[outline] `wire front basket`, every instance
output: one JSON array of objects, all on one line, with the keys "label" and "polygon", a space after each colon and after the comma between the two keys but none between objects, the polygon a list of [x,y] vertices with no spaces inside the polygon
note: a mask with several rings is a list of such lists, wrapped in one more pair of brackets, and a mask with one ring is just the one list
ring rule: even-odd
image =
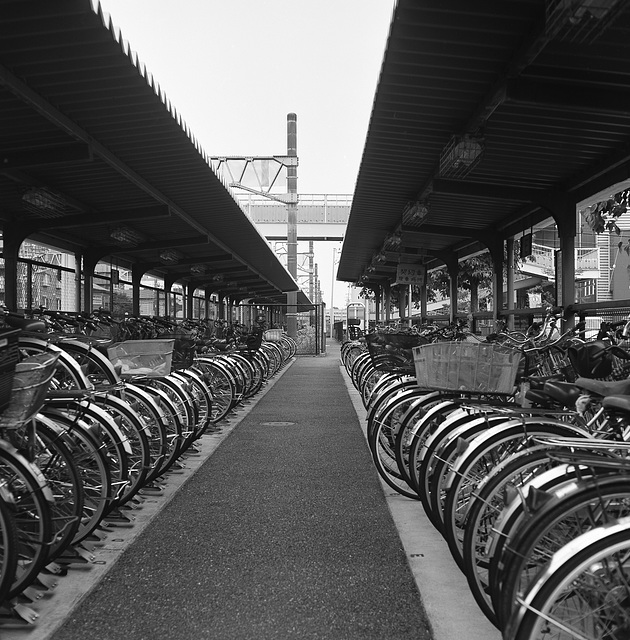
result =
[{"label": "wire front basket", "polygon": [[114,344],[108,348],[108,357],[115,367],[119,365],[122,377],[132,376],[153,377],[165,376],[171,373],[173,355],[175,339],[150,339],[148,340],[130,340]]},{"label": "wire front basket", "polygon": [[373,332],[366,335],[367,346],[374,367],[378,370],[396,373],[414,375],[414,365],[413,348],[424,343],[428,340],[419,334],[406,333],[384,332]]},{"label": "wire front basket", "polygon": [[17,363],[13,380],[13,387],[10,401],[7,407],[0,416],[0,429],[9,429],[18,428],[36,415],[44,404],[49,386],[54,374],[60,353],[53,353],[45,352],[40,354],[32,355]]},{"label": "wire front basket", "polygon": [[492,343],[448,342],[439,342],[413,348],[417,383],[421,388],[479,394],[513,394],[521,360],[521,351]]}]

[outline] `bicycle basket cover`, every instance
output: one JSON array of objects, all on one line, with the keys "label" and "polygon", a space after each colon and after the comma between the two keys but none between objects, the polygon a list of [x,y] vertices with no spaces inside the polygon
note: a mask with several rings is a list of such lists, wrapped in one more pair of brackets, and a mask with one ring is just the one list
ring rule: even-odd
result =
[{"label": "bicycle basket cover", "polygon": [[573,367],[579,376],[590,378],[603,378],[609,376],[612,372],[613,362],[606,345],[603,341],[596,340],[592,342],[568,347],[567,353]]}]

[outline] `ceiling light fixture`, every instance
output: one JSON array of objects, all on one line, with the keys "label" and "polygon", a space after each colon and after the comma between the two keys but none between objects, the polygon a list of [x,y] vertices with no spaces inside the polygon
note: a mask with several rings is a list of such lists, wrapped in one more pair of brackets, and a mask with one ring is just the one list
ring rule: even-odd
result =
[{"label": "ceiling light fixture", "polygon": [[179,252],[172,250],[165,250],[160,253],[159,257],[162,262],[168,264],[177,264],[181,258],[181,254]]},{"label": "ceiling light fixture", "polygon": [[422,224],[425,220],[429,213],[428,203],[425,201],[412,201],[408,202],[403,212],[403,215],[407,222],[417,225]]},{"label": "ceiling light fixture", "polygon": [[26,190],[22,196],[22,205],[25,211],[38,217],[45,218],[54,218],[61,217],[67,214],[68,208],[68,203],[60,194],[43,187],[31,187]]},{"label": "ceiling light fixture", "polygon": [[142,235],[134,229],[123,225],[112,229],[110,236],[113,239],[122,244],[130,246],[135,246],[144,239]]},{"label": "ceiling light fixture", "polygon": [[469,135],[465,135],[461,137],[455,136],[444,148],[440,157],[440,165],[439,174],[443,177],[460,178],[466,176],[479,163],[484,151],[484,142],[482,138]]},{"label": "ceiling light fixture", "polygon": [[625,3],[621,0],[547,0],[546,7],[546,35],[550,38],[563,41],[592,43],[611,25],[624,8]]},{"label": "ceiling light fixture", "polygon": [[391,250],[396,251],[400,249],[402,245],[402,237],[399,231],[397,231],[394,233],[386,236],[384,242],[384,247]]}]

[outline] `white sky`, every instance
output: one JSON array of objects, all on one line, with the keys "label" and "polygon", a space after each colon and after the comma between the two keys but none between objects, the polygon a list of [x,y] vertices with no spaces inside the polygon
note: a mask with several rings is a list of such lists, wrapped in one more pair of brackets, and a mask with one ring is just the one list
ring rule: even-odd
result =
[{"label": "white sky", "polygon": [[[101,0],[101,5],[182,116],[206,153],[212,156],[250,156],[287,155],[287,113],[297,113],[298,194],[353,194],[395,0]],[[314,249],[324,301],[330,306],[333,246],[339,255],[340,243],[317,242]],[[334,306],[345,305],[346,283],[334,282]],[[306,251],[308,245],[301,243],[297,251]]]}]

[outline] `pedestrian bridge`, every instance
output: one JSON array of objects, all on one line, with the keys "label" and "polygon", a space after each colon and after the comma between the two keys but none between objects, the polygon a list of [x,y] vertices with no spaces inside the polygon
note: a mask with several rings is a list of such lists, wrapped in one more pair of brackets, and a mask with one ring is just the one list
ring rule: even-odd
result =
[{"label": "pedestrian bridge", "polygon": [[[351,207],[352,195],[299,195],[297,207],[297,227],[298,241],[341,241],[344,237]],[[237,198],[243,209],[265,237],[269,240],[287,240],[287,204],[262,196],[251,194],[238,194]]]}]

